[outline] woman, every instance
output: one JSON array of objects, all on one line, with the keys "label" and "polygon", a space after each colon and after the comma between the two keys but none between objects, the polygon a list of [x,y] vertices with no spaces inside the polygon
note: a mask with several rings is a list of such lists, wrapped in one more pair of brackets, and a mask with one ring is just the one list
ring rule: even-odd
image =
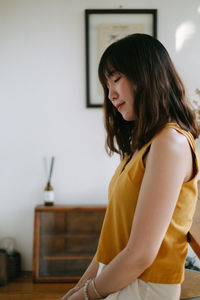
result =
[{"label": "woman", "polygon": [[105,123],[107,134],[107,151],[111,154],[116,151],[121,157],[121,161],[110,183],[108,196],[109,200],[96,254],[88,268],[76,286],[65,295],[61,300],[102,299],[164,300],[179,299],[180,295],[180,285],[184,278],[184,266],[187,253],[187,234],[191,225],[197,197],[198,158],[194,140],[199,136],[199,130],[194,114],[187,104],[184,87],[165,48],[156,38],[143,34],[133,34],[114,43],[106,49],[101,59],[99,67],[99,77],[104,90],[105,97],[104,101]]}]

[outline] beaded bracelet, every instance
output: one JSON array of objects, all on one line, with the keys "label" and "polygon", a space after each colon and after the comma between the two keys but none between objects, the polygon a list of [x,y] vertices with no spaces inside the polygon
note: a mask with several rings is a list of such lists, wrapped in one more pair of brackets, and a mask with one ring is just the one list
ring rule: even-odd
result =
[{"label": "beaded bracelet", "polygon": [[95,293],[98,298],[102,299],[103,298],[99,293],[96,288],[94,279],[92,279],[91,283],[92,281],[92,286]]},{"label": "beaded bracelet", "polygon": [[84,285],[83,292],[85,299],[86,300],[91,300],[89,298],[87,289],[89,284],[92,280],[93,279],[89,279],[89,281],[88,279]]}]

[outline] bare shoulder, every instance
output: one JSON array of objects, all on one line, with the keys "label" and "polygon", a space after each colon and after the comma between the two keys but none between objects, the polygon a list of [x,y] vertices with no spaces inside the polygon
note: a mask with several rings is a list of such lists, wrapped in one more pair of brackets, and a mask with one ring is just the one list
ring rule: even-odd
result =
[{"label": "bare shoulder", "polygon": [[180,155],[181,153],[184,154],[189,151],[190,153],[190,147],[189,143],[187,139],[183,134],[172,128],[165,128],[156,136],[152,143],[152,148],[155,150],[159,151],[164,151],[164,153],[168,153],[168,152],[176,154],[176,153]]},{"label": "bare shoulder", "polygon": [[170,172],[177,176],[180,176],[177,174],[182,174],[185,183],[191,178],[193,173],[192,154],[190,145],[187,139],[183,134],[172,128],[165,128],[155,137],[150,148],[149,154],[146,160],[146,167],[151,170],[156,170],[156,172],[160,172],[161,169],[167,173],[168,171],[165,170],[170,170]]}]

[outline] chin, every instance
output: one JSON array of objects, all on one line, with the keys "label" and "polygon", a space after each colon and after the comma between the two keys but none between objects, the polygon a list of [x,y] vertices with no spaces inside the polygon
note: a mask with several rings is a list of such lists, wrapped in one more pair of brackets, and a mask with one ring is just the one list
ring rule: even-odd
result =
[{"label": "chin", "polygon": [[126,121],[134,121],[136,119],[132,116],[123,116],[122,114],[123,119]]},{"label": "chin", "polygon": [[124,111],[126,110],[122,111],[121,110],[121,114],[124,120],[127,121],[134,121],[135,120],[135,116],[133,112],[129,110]]}]

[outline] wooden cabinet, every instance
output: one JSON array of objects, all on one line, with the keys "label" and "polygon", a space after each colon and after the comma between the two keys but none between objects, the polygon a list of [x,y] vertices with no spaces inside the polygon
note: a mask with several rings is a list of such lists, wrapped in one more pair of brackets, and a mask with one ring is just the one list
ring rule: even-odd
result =
[{"label": "wooden cabinet", "polygon": [[70,206],[37,206],[35,210],[34,233],[33,256],[33,278],[34,282],[77,282],[91,261],[96,251],[97,246],[106,208],[105,206],[84,206],[80,207]]}]

